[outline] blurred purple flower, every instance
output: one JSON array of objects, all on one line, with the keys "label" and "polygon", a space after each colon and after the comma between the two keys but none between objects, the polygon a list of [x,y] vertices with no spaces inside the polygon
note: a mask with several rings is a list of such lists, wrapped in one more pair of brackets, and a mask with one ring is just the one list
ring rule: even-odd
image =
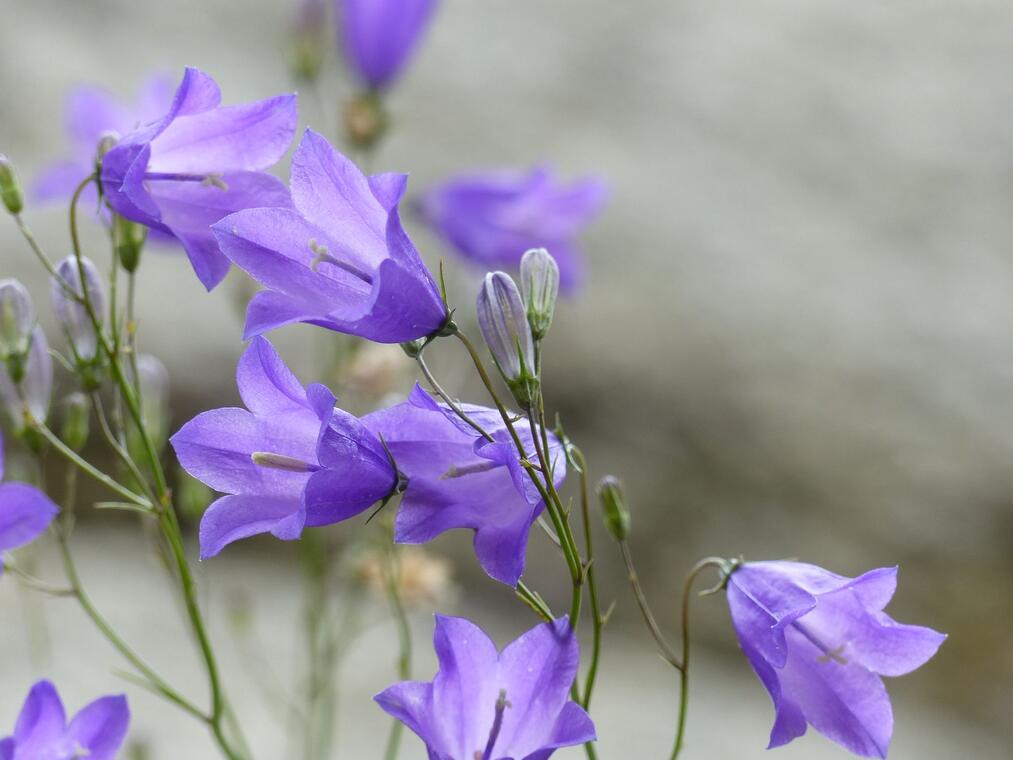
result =
[{"label": "blurred purple flower", "polygon": [[296,209],[258,208],[245,210],[225,218],[213,227],[223,253],[268,289],[257,294],[249,303],[245,332],[247,338],[292,322],[306,322],[383,343],[399,343],[425,337],[439,331],[449,319],[438,287],[400,223],[397,206],[406,188],[405,174],[363,175],[351,161],[334,149],[322,136],[308,129],[293,157],[290,188]]},{"label": "blurred purple flower", "polygon": [[896,589],[896,568],[880,568],[851,580],[807,563],[779,561],[746,563],[732,573],[726,586],[731,616],[742,649],[773,700],[776,712],[769,748],[780,746],[807,732],[807,724],[857,755],[885,759],[894,726],[890,701],[880,676],[900,676],[915,670],[933,656],[946,636],[928,628],[899,624],[882,611]]},{"label": "blurred purple flower", "polygon": [[[0,553],[17,548],[29,543],[45,531],[58,512],[57,506],[40,490],[26,483],[11,482],[0,484]],[[5,460],[3,438],[0,434],[0,481],[3,477]],[[3,572],[2,555],[0,557],[0,576]]]},{"label": "blurred purple flower", "polygon": [[361,513],[372,504],[391,495],[397,485],[397,475],[379,439],[351,415],[335,408],[335,398],[325,386],[314,384],[304,388],[266,339],[257,337],[243,355],[237,368],[237,386],[246,408],[224,408],[201,413],[170,438],[181,466],[191,475],[224,495],[209,507],[202,520],[200,530],[201,559],[214,556],[231,542],[267,531],[284,541],[298,539],[305,527],[332,524]]},{"label": "blurred purple flower", "polygon": [[[416,544],[428,542],[447,530],[462,528],[475,530],[474,547],[479,563],[490,577],[514,587],[523,573],[529,530],[545,506],[521,463],[517,451],[497,410],[471,405],[461,405],[466,414],[494,437],[488,441],[446,407],[437,403],[420,387],[416,385],[407,402],[362,417],[364,426],[385,439],[399,468],[408,478],[408,487],[403,496],[395,524],[395,540],[400,543]],[[554,483],[561,486],[567,470],[560,442],[549,433],[549,459],[554,465]],[[535,456],[529,425],[522,420],[514,424],[527,452]]]},{"label": "blurred purple flower", "polygon": [[386,88],[399,76],[416,49],[437,5],[437,0],[336,0],[340,42],[348,65],[364,86],[374,90]]},{"label": "blurred purple flower", "polygon": [[581,282],[584,266],[583,256],[576,243],[577,234],[602,210],[608,195],[607,185],[600,177],[586,177],[565,185],[558,182],[549,168],[537,167],[527,172],[513,171],[486,172],[460,175],[428,190],[419,200],[417,208],[423,220],[453,248],[485,269],[506,268],[517,269],[524,253],[531,248],[546,248],[555,259],[560,269],[560,282],[562,290],[572,292]]},{"label": "blurred purple flower", "polygon": [[145,83],[133,103],[123,103],[105,89],[91,85],[79,85],[72,90],[66,101],[65,128],[70,141],[70,156],[52,165],[39,174],[32,188],[32,195],[39,201],[69,199],[75,188],[94,171],[97,149],[102,138],[108,134],[118,138],[154,121],[165,113],[172,101],[172,80],[163,74],[151,78]]},{"label": "blurred purple flower", "polygon": [[579,646],[566,618],[533,627],[499,653],[494,642],[477,626],[462,618],[436,616],[434,640],[439,669],[432,682],[408,681],[395,684],[374,698],[381,708],[408,727],[424,741],[431,760],[546,760],[559,748],[596,740],[594,725],[585,711],[568,694],[579,664]]},{"label": "blurred purple flower", "polygon": [[296,95],[284,95],[243,105],[220,107],[221,92],[212,78],[196,69],[188,67],[166,115],[126,135],[102,160],[101,181],[110,206],[123,217],[176,237],[186,250],[198,278],[210,290],[225,277],[230,263],[218,250],[210,226],[227,215],[244,208],[269,206],[288,207],[292,204],[283,183],[264,171],[279,161],[289,148],[297,123]]},{"label": "blurred purple flower", "polygon": [[130,717],[127,701],[124,695],[102,697],[90,703],[77,713],[68,725],[63,704],[53,684],[45,679],[34,685],[26,698],[12,735],[0,741],[0,760],[72,760],[85,757],[89,760],[112,760],[125,739]]}]

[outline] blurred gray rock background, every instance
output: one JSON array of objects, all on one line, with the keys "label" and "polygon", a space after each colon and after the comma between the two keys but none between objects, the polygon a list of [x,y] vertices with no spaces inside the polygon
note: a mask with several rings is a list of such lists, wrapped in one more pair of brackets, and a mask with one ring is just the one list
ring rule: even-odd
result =
[{"label": "blurred gray rock background", "polygon": [[[928,737],[971,733],[1008,742],[1013,699],[1013,375],[1013,5],[1003,0],[663,0],[617,3],[570,0],[446,0],[416,63],[391,98],[397,124],[375,167],[411,172],[415,189],[463,168],[554,162],[565,175],[602,171],[613,184],[613,203],[585,238],[592,276],[582,297],[560,308],[547,363],[550,399],[600,474],[623,476],[635,507],[635,543],[652,596],[671,613],[685,569],[704,554],[810,559],[847,575],[890,563],[903,567],[894,616],[951,633],[937,660],[913,677],[896,682],[899,727],[916,704],[964,722],[958,731],[941,719],[920,719]],[[291,2],[0,0],[0,146],[28,175],[63,148],[61,97],[74,81],[96,81],[126,96],[151,72],[197,65],[215,75],[231,103],[294,89],[283,62]],[[175,385],[176,421],[235,398],[232,376],[241,322],[234,297],[207,295],[178,255],[151,252],[141,276],[141,344],[167,361]],[[617,668],[617,683],[636,688],[633,674],[653,663],[609,546],[601,536],[600,565],[609,597],[620,597],[614,628],[646,649]],[[320,95],[303,94],[304,121],[333,135],[347,86],[334,60]],[[0,276],[21,276],[42,299],[46,283],[10,223],[0,223]],[[737,658],[722,665],[741,677],[761,732],[728,757],[758,757],[765,738],[766,699]],[[698,630],[716,656],[735,652],[723,609],[702,604]],[[294,328],[278,340],[308,380],[321,346],[309,328]],[[28,218],[52,252],[66,252],[64,212],[29,209]],[[508,606],[510,599],[469,574],[466,541],[452,537],[438,545],[460,556],[465,588]],[[562,597],[557,559],[540,546],[531,571],[547,595]],[[896,757],[951,758],[957,745],[926,741],[914,755],[898,746]],[[475,274],[454,273],[456,301],[469,312]],[[416,224],[414,238],[432,263],[447,253]],[[463,377],[455,350],[447,346],[437,359],[450,378]],[[26,682],[4,680],[3,705],[15,705]],[[289,557],[265,542],[265,564]],[[645,754],[665,752],[661,738]]]}]

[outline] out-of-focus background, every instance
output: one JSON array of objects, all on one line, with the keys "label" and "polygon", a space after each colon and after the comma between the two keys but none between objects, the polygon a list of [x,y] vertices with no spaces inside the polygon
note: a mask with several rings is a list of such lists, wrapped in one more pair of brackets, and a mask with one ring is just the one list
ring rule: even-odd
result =
[{"label": "out-of-focus background", "polygon": [[[597,171],[609,177],[612,202],[584,237],[590,273],[585,291],[558,309],[547,358],[548,400],[589,455],[595,475],[621,475],[634,509],[634,543],[650,597],[671,624],[683,574],[699,556],[799,557],[851,576],[882,564],[902,566],[893,616],[946,631],[951,637],[928,667],[890,684],[898,724],[892,758],[1008,758],[1013,697],[1013,68],[1013,5],[1003,0],[852,0],[640,0],[632,4],[582,0],[445,0],[417,59],[390,99],[396,122],[374,168],[409,172],[416,190],[462,169],[554,163],[566,177]],[[244,102],[296,88],[285,61],[294,1],[0,0],[0,146],[27,176],[64,149],[62,97],[76,81],[97,82],[126,97],[151,73],[196,65],[216,76],[228,102]],[[201,731],[113,674],[119,664],[69,601],[48,601],[50,657],[23,623],[26,601],[10,577],[0,585],[0,733],[9,726],[32,679],[53,674],[75,707],[95,693],[127,688],[135,707],[135,737],[152,742],[152,758],[214,757]],[[242,276],[208,296],[180,254],[148,252],[140,283],[141,344],[166,362],[173,384],[173,430],[199,410],[236,403],[232,372],[240,350]],[[250,596],[270,669],[282,674],[297,652],[298,578],[290,546],[259,540],[202,565],[202,579],[226,666],[263,758],[285,756],[269,717],[280,709],[258,700],[253,670],[225,623],[229,598]],[[613,548],[601,533],[598,566],[607,599],[617,599],[597,713],[604,757],[667,757],[673,724],[674,678],[656,659],[635,615]],[[96,595],[146,652],[200,689],[199,673],[166,586],[130,519],[109,515],[87,521],[78,541]],[[735,647],[723,603],[715,597],[697,604],[692,717],[687,758],[761,758],[769,729],[770,703]],[[380,623],[349,658],[340,708],[341,757],[373,757],[387,722],[367,697],[392,681],[392,631]],[[452,610],[476,619],[505,641],[531,624],[508,593],[477,572],[465,536],[449,536],[431,547],[454,558],[458,592]],[[333,136],[350,86],[333,56],[318,92],[303,92],[302,120]],[[0,223],[0,276],[18,276],[45,302],[46,282],[10,223]],[[326,341],[310,327],[280,332],[276,343],[307,381],[320,371]],[[447,258],[456,303],[470,313],[476,276],[411,219],[411,234],[430,263]],[[559,558],[537,537],[529,557],[531,583],[560,606],[566,594]],[[55,255],[66,253],[65,212],[32,207],[26,216]],[[454,349],[437,347],[437,368],[462,395],[481,401]],[[776,752],[786,758],[847,757],[817,735]],[[428,610],[419,609],[420,676],[431,676]],[[420,745],[408,738],[402,757],[420,757]],[[100,252],[101,229],[88,236]]]}]

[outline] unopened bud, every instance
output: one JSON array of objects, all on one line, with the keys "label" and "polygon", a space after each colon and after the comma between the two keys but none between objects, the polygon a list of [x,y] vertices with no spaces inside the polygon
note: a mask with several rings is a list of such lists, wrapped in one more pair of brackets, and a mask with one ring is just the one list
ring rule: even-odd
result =
[{"label": "unopened bud", "polygon": [[27,355],[36,318],[31,298],[27,290],[17,279],[2,279],[0,283],[0,359],[6,361],[14,357],[23,358]]},{"label": "unopened bud", "polygon": [[114,241],[116,254],[125,271],[129,273],[135,272],[139,264],[142,250],[146,239],[147,230],[144,226],[131,221],[117,214],[114,214],[113,227]]},{"label": "unopened bud", "polygon": [[292,36],[291,64],[294,75],[303,81],[312,82],[316,80],[321,70],[326,49],[326,0],[300,0]]},{"label": "unopened bud", "polygon": [[[79,265],[77,258],[71,256],[61,261],[51,282],[51,297],[56,318],[65,330],[78,363],[88,364],[96,357],[98,346],[98,341],[92,320],[85,306],[79,299],[87,297],[95,316],[101,321],[104,311],[104,293],[100,274],[90,259],[82,258]],[[82,272],[84,276],[84,287],[82,287]]]},{"label": "unopened bud", "polygon": [[343,110],[343,119],[346,136],[353,145],[359,148],[369,148],[384,134],[388,125],[388,119],[379,96],[373,93],[364,93],[355,97],[346,104]]},{"label": "unopened bud", "polygon": [[542,340],[548,332],[552,322],[559,286],[559,269],[555,260],[545,248],[527,250],[522,258],[520,266],[520,282],[528,320],[534,340]]},{"label": "unopened bud", "polygon": [[[136,361],[138,373],[135,383],[140,395],[141,405],[141,415],[150,438],[156,449],[161,450],[164,446],[167,438],[169,419],[169,375],[164,365],[157,357],[147,354],[139,354]],[[131,451],[142,442],[133,440],[128,435],[128,444],[132,445]]]},{"label": "unopened bud", "polygon": [[5,154],[0,154],[0,198],[9,212],[15,215],[20,214],[23,208],[23,193],[12,163]]},{"label": "unopened bud", "polygon": [[100,137],[96,149],[96,168],[100,169],[103,160],[105,156],[120,140],[120,135],[113,131],[104,131]]},{"label": "unopened bud", "polygon": [[618,541],[624,541],[629,536],[631,519],[627,506],[621,483],[615,476],[604,476],[598,486],[598,494],[606,527],[614,538]]},{"label": "unopened bud", "polygon": [[47,339],[41,327],[36,326],[32,333],[29,349],[19,379],[14,379],[7,365],[0,365],[0,399],[10,419],[14,431],[19,435],[30,427],[29,421],[44,422],[48,416],[53,378],[53,363]]},{"label": "unopened bud", "polygon": [[65,409],[61,433],[61,439],[74,451],[81,451],[84,447],[89,436],[90,406],[87,396],[80,392],[74,392],[68,396],[65,402]]},{"label": "unopened bud", "polygon": [[518,403],[525,409],[529,408],[538,390],[538,380],[535,373],[534,344],[521,296],[512,278],[504,272],[487,273],[477,299],[477,312],[480,328],[486,343],[499,370]]}]

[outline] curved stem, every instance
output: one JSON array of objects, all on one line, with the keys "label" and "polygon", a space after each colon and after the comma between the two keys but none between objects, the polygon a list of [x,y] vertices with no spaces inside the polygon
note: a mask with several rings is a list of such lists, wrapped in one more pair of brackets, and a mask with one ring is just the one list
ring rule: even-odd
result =
[{"label": "curved stem", "polygon": [[655,641],[661,655],[664,660],[677,669],[682,670],[682,664],[678,656],[663,634],[650,607],[645,594],[640,583],[639,576],[635,568],[631,552],[627,541],[622,539],[619,543],[621,553],[627,570],[629,582],[633,591],[636,602],[646,625]]},{"label": "curved stem", "polygon": [[417,362],[424,375],[435,391],[455,414],[484,438],[491,443],[495,439],[486,431],[476,422],[469,417],[441,386],[432,373],[420,352],[416,357]]},{"label": "curved stem", "polygon": [[588,472],[587,463],[582,451],[574,446],[570,451],[580,475],[580,494],[585,546],[585,554],[588,559],[586,574],[592,618],[592,645],[589,669],[587,673],[582,703],[586,711],[589,708],[598,670],[601,652],[604,622],[601,613],[593,562],[593,543],[590,519]]},{"label": "curved stem", "polygon": [[[385,551],[387,558],[387,591],[398,630],[399,644],[398,675],[400,680],[405,681],[410,680],[411,670],[411,630],[399,588],[400,566],[393,543],[385,540]],[[394,718],[384,754],[385,760],[396,760],[404,725],[400,721]]]}]

